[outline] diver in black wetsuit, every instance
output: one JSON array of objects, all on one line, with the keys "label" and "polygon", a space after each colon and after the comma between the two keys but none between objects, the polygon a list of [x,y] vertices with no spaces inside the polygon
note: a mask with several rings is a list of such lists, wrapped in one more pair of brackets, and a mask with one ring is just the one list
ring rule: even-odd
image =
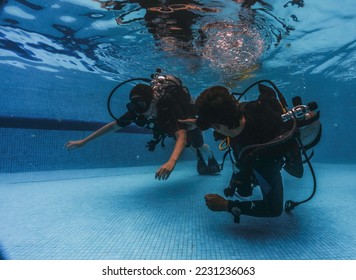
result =
[{"label": "diver in black wetsuit", "polygon": [[[192,146],[197,156],[197,170],[199,174],[204,175],[212,174],[220,172],[220,168],[211,151],[208,145],[204,143],[202,132],[198,129],[189,129],[187,125],[179,122],[178,119],[182,119],[194,117],[195,111],[194,100],[178,78],[170,75],[158,75],[152,80],[151,85],[143,84],[138,84],[130,91],[130,101],[127,105],[127,112],[117,119],[101,128],[82,140],[72,141],[66,142],[65,147],[70,150],[81,147],[88,142],[108,133],[116,131],[133,123],[139,126],[149,128],[153,130],[154,139],[147,143],[148,150],[152,151],[159,142],[163,141],[165,136],[173,137],[176,141],[174,148],[168,161],[161,166],[157,171],[155,177],[160,180],[164,180],[168,179],[183,151],[186,147]],[[203,154],[207,155],[207,164],[205,161]]]},{"label": "diver in black wetsuit", "polygon": [[[291,123],[284,123],[281,118],[282,109],[273,91],[267,87],[260,87],[261,96],[255,101],[240,103],[233,97],[225,87],[219,86],[214,86],[203,91],[196,100],[198,116],[195,124],[203,130],[210,127],[214,129],[216,134],[222,138],[229,137],[231,147],[237,162],[229,186],[224,190],[225,196],[232,196],[236,193],[241,197],[251,197],[253,186],[259,185],[264,199],[250,201],[228,200],[217,194],[206,194],[205,199],[207,207],[214,211],[226,211],[231,213],[236,217],[243,215],[262,217],[275,217],[280,216],[283,210],[283,187],[281,175],[281,169],[287,156],[289,172],[300,178],[303,174],[303,167],[299,147],[294,137],[277,147],[261,151],[252,157],[248,156],[242,157],[241,152],[247,146],[267,143],[287,132],[291,129]],[[195,120],[182,120],[186,123],[191,123]]]}]

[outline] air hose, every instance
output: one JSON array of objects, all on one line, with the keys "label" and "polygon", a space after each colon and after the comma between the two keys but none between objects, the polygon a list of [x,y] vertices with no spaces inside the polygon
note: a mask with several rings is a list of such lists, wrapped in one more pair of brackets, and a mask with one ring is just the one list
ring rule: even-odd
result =
[{"label": "air hose", "polygon": [[295,208],[295,207],[312,199],[316,192],[317,186],[316,176],[312,165],[310,161],[310,157],[307,155],[306,150],[303,145],[299,136],[295,139],[297,139],[299,147],[301,148],[302,152],[303,155],[312,175],[313,181],[313,188],[312,192],[310,196],[304,200],[297,202],[291,200],[287,200],[285,203],[285,211],[289,212]]},{"label": "air hose", "polygon": [[118,120],[118,118],[112,113],[111,106],[111,101],[112,97],[119,88],[125,84],[134,81],[142,81],[148,83],[152,82],[151,81],[151,79],[143,78],[134,78],[127,80],[119,84],[113,88],[108,97],[107,104],[107,108],[110,115],[113,119]]},{"label": "air hose", "polygon": [[286,111],[288,106],[286,101],[283,95],[278,88],[272,81],[268,80],[260,80],[252,84],[241,93],[231,93],[234,95],[238,95],[237,101],[241,101],[239,100],[252,88],[257,85],[265,82],[270,84],[276,92],[278,96],[278,98],[282,106],[283,110],[285,110]]}]

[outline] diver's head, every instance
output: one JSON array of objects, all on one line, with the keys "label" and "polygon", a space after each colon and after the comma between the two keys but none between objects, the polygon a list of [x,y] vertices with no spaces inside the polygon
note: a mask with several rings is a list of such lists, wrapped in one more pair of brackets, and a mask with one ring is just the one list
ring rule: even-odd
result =
[{"label": "diver's head", "polygon": [[218,132],[226,136],[234,137],[239,133],[242,127],[240,126],[245,122],[238,102],[230,93],[227,88],[220,86],[213,86],[203,91],[196,100],[196,104],[198,112],[198,118],[197,123],[200,129],[204,130],[210,128],[214,128]]},{"label": "diver's head", "polygon": [[153,98],[153,92],[151,86],[144,84],[137,84],[130,92],[130,93],[129,97],[130,101],[126,106],[128,110],[132,111],[138,114],[144,114],[149,109],[151,102]]}]

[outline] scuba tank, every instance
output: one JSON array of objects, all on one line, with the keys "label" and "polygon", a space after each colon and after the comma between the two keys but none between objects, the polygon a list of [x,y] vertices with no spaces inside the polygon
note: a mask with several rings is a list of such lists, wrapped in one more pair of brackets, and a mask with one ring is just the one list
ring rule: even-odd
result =
[{"label": "scuba tank", "polygon": [[294,107],[290,110],[281,116],[281,117],[284,122],[288,122],[294,118],[297,120],[298,127],[300,140],[303,147],[307,150],[315,146],[319,143],[321,136],[321,131],[322,129],[320,121],[320,114],[318,106],[316,102],[311,102],[306,105],[302,105],[302,99],[298,96],[293,98],[292,102]]}]

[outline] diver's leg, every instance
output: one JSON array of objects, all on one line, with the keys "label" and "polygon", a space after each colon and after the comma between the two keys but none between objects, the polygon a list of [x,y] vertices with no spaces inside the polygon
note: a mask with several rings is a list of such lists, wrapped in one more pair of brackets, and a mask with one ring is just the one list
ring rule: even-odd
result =
[{"label": "diver's leg", "polygon": [[[196,149],[196,151],[198,162],[198,166],[199,164],[203,165],[203,162],[199,163],[199,160],[204,162],[204,165],[206,165],[206,158],[208,163],[207,166],[207,170],[209,174],[213,174],[219,172],[220,172],[220,167],[208,145],[204,143],[203,135],[201,131],[199,129],[189,130],[188,133],[187,142],[192,145],[192,147]],[[199,174],[201,173],[198,170]]]},{"label": "diver's leg", "polygon": [[273,161],[271,162],[266,162],[262,164],[258,163],[254,171],[254,175],[261,189],[263,196],[263,200],[245,201],[241,201],[234,204],[241,210],[241,215],[246,215],[260,217],[276,217],[281,215],[283,211],[283,186],[281,174],[280,170],[282,165],[278,162]]},{"label": "diver's leg", "polygon": [[201,152],[205,159],[209,159],[213,157],[213,155],[210,149],[209,145],[205,144],[200,145],[202,146],[195,145],[195,148],[199,150]]},{"label": "diver's leg", "polygon": [[219,164],[215,158],[212,152],[207,144],[203,144],[207,146],[208,152],[210,156],[208,158],[208,167],[211,174],[218,173],[219,173],[221,169]]},{"label": "diver's leg", "polygon": [[206,148],[205,150],[202,134],[201,131],[197,129],[192,129],[194,130],[189,130],[187,133],[187,146],[189,146],[196,156],[197,160],[197,172],[201,175],[206,175],[210,174],[210,172],[207,164],[204,158],[203,151],[205,155]]}]

